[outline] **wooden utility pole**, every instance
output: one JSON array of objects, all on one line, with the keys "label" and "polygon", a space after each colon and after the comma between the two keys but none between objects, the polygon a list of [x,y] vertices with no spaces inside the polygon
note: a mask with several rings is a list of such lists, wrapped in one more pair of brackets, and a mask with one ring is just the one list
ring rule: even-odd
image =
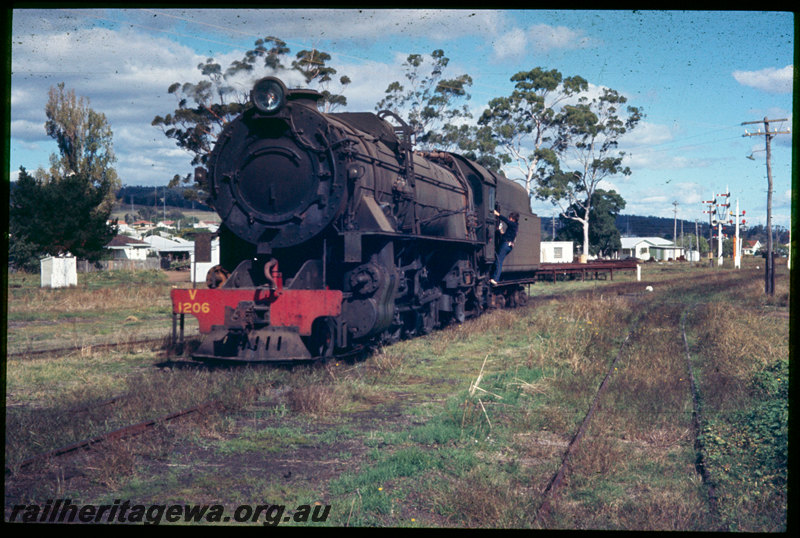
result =
[{"label": "wooden utility pole", "polygon": [[782,131],[770,131],[769,126],[770,122],[785,122],[789,119],[769,119],[765,117],[762,121],[743,122],[742,125],[764,123],[764,132],[759,131],[755,133],[750,133],[746,131],[743,136],[764,136],[766,145],[766,162],[768,183],[767,206],[767,258],[765,266],[765,294],[772,296],[774,293],[774,269],[773,248],[771,220],[771,214],[773,183],[771,169],[771,139],[778,134],[790,134],[790,130]]},{"label": "wooden utility pole", "polygon": [[701,202],[704,204],[708,204],[708,210],[702,212],[709,214],[709,236],[708,240],[709,250],[709,256],[710,264],[713,268],[713,216],[716,211],[715,207],[713,207],[717,204],[715,195],[712,200]]},{"label": "wooden utility pole", "polygon": [[729,202],[730,193],[728,187],[726,187],[726,192],[714,195],[718,198],[724,198],[727,203],[718,203],[715,211],[717,230],[717,246],[718,266],[723,266],[723,225],[730,213],[730,200]]},{"label": "wooden utility pole", "polygon": [[677,222],[677,207],[679,204],[677,201],[673,201],[672,205],[674,206],[674,223],[673,238],[673,242],[676,242]]}]

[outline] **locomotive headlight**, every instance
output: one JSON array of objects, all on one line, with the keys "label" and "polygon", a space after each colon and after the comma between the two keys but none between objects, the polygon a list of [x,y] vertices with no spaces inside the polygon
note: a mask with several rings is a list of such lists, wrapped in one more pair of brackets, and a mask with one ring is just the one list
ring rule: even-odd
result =
[{"label": "locomotive headlight", "polygon": [[279,110],[285,102],[286,96],[286,88],[280,80],[270,77],[257,81],[251,92],[251,100],[258,110],[266,114],[273,114]]}]

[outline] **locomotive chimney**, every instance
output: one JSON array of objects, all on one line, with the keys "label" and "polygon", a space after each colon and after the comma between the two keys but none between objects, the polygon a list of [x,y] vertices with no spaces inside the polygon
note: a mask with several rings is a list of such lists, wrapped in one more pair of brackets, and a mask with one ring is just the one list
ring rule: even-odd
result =
[{"label": "locomotive chimney", "polygon": [[314,108],[316,108],[318,101],[322,98],[322,94],[317,91],[309,89],[294,89],[289,91],[288,97],[288,101],[293,102]]}]

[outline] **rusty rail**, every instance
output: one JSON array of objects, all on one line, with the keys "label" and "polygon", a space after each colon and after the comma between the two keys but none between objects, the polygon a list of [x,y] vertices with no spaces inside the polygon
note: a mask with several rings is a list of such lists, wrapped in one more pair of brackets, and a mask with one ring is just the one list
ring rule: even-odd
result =
[{"label": "rusty rail", "polygon": [[694,432],[695,466],[696,471],[700,476],[705,487],[708,498],[710,515],[717,524],[719,530],[728,530],[722,525],[719,511],[718,500],[714,483],[711,479],[705,460],[705,448],[701,439],[702,427],[702,418],[699,394],[694,377],[690,351],[685,324],[687,314],[698,304],[694,304],[684,310],[681,316],[680,324],[685,353],[693,406],[692,419],[692,424]]},{"label": "rusty rail", "polygon": [[558,469],[549,482],[542,495],[543,500],[536,512],[534,523],[543,515],[549,515],[550,511],[550,501],[551,497],[560,486],[565,474],[570,459],[578,447],[581,440],[599,405],[600,399],[606,388],[632,332],[633,332],[641,319],[641,317],[634,322],[634,327],[629,330],[618,350],[595,394],[590,407],[581,424],[568,445]]},{"label": "rusty rail", "polygon": [[21,469],[41,461],[66,455],[82,449],[89,449],[96,445],[137,435],[142,433],[159,424],[185,417],[189,415],[219,406],[220,401],[212,401],[187,409],[125,427],[88,439],[38,455],[20,462],[17,467]]},{"label": "rusty rail", "polygon": [[52,348],[31,350],[15,351],[7,354],[7,359],[12,359],[25,357],[32,358],[38,356],[52,354],[58,355],[65,354],[65,355],[90,349],[94,351],[104,351],[126,346],[132,346],[156,344],[163,346],[166,338],[160,337],[132,341],[120,342],[101,343],[71,346],[62,348]]},{"label": "rusty rail", "polygon": [[[685,308],[681,315],[680,322],[681,335],[685,352],[693,406],[692,419],[692,426],[694,431],[695,469],[705,486],[708,498],[710,515],[720,531],[729,530],[722,525],[714,483],[710,476],[704,457],[705,450],[701,438],[701,425],[702,421],[699,392],[694,378],[689,345],[686,333],[685,323],[687,314],[698,305],[696,303]],[[564,478],[570,459],[577,449],[599,404],[600,399],[604,392],[626,345],[642,318],[638,318],[627,334],[596,392],[588,411],[565,451],[558,469],[551,478],[542,495],[542,501],[534,518],[534,523],[541,518],[550,515],[550,500],[560,486]]]}]

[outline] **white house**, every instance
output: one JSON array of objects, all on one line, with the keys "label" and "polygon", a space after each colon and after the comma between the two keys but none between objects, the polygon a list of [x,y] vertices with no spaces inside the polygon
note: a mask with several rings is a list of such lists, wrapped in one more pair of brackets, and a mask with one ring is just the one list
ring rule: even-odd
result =
[{"label": "white house", "polygon": [[574,252],[573,242],[569,241],[542,241],[540,245],[540,263],[569,263],[573,262]]},{"label": "white house", "polygon": [[671,241],[657,237],[621,237],[621,248],[618,254],[619,258],[633,257],[645,261],[651,259],[661,260],[676,259],[683,255],[683,249],[677,246]]},{"label": "white house", "polygon": [[151,222],[146,220],[139,220],[134,222],[130,225],[139,235],[145,234],[151,231],[155,228]]},{"label": "white house", "polygon": [[194,242],[178,237],[165,237],[162,235],[151,235],[141,239],[150,246],[150,251],[158,255],[161,260],[161,265],[162,269],[169,269],[173,266],[173,262],[188,262],[194,249]]},{"label": "white house", "polygon": [[650,256],[649,248],[653,245],[647,238],[631,237],[621,237],[621,247],[617,257],[622,258],[636,258],[642,260],[649,260]]},{"label": "white house", "polygon": [[749,240],[744,242],[742,248],[742,255],[754,255],[762,246],[759,240]]},{"label": "white house", "polygon": [[150,250],[160,255],[168,253],[191,253],[194,249],[194,242],[178,237],[169,238],[158,235],[150,235],[141,240],[150,246]]},{"label": "white house", "polygon": [[122,235],[116,235],[104,248],[111,250],[113,253],[113,259],[145,260],[147,257],[147,253],[150,249],[150,245],[143,241]]},{"label": "white house", "polygon": [[650,257],[659,261],[676,260],[684,255],[684,249],[671,241],[660,238],[649,238],[654,240],[654,244],[650,247]]}]

